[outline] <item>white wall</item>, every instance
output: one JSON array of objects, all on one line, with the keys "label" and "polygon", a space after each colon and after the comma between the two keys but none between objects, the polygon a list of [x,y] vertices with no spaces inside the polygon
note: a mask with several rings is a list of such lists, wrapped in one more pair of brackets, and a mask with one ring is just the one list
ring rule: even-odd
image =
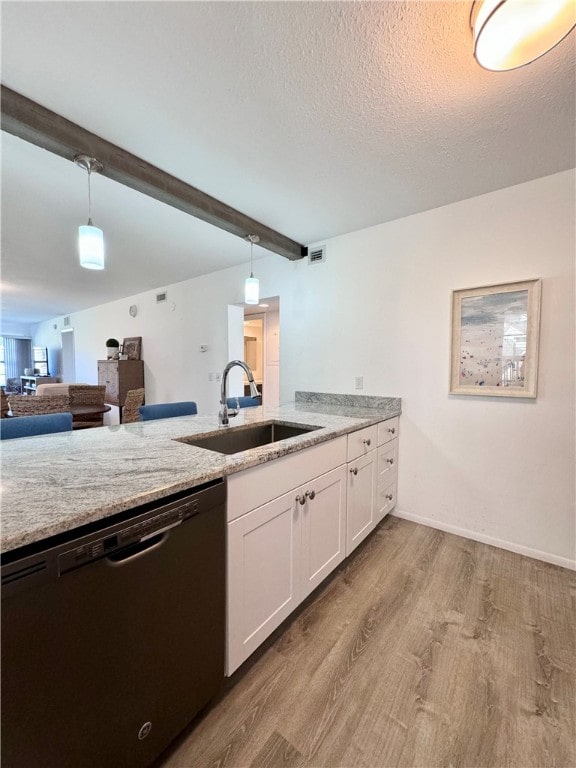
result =
[{"label": "white wall", "polygon": [[[575,252],[574,173],[568,171],[327,241],[327,262],[314,265],[271,257],[255,262],[255,273],[261,280],[261,295],[280,295],[281,401],[291,400],[295,389],[354,393],[355,376],[364,376],[364,393],[403,397],[398,507],[406,516],[564,564],[574,558],[575,523],[574,260]],[[221,371],[227,361],[227,305],[241,302],[246,268],[237,267],[168,287],[168,304],[154,305],[155,291],[72,315],[76,339],[77,380],[96,381],[96,359],[104,357],[106,337],[142,336],[148,402],[194,398],[201,412],[216,412],[219,383],[209,381],[208,372]],[[451,290],[542,277],[543,291],[538,400],[449,396],[450,318]],[[50,344],[52,320],[36,330],[33,343]],[[134,303],[140,308],[136,318],[129,317],[128,306]],[[207,353],[198,352],[203,343],[210,345]]]}]

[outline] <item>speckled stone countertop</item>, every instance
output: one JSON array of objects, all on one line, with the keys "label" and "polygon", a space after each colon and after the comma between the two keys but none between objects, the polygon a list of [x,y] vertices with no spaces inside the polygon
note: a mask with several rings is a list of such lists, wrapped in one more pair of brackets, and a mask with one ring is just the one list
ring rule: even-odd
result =
[{"label": "speckled stone countertop", "polygon": [[[297,392],[294,403],[274,408],[261,407],[242,409],[228,427],[219,427],[217,415],[189,416],[42,436],[1,441],[1,506],[2,552],[6,552],[143,504],[311,446],[401,414],[400,398],[372,398]],[[225,455],[179,442],[177,438],[264,422],[274,419],[321,427],[312,432],[233,455]]]}]

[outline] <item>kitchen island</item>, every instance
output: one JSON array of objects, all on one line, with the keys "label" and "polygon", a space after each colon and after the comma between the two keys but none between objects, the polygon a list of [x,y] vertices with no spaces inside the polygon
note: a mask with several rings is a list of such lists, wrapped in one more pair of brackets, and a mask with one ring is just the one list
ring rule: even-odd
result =
[{"label": "kitchen island", "polygon": [[[2,517],[2,552],[7,552],[171,495],[217,478],[225,477],[398,416],[401,411],[401,399],[394,398],[297,392],[294,402],[274,408],[261,407],[242,409],[228,427],[219,427],[217,415],[200,415],[106,427],[97,429],[4,441],[2,447],[1,513]],[[178,438],[230,429],[271,420],[290,421],[319,428],[311,432],[232,455],[225,455],[179,442]]]}]

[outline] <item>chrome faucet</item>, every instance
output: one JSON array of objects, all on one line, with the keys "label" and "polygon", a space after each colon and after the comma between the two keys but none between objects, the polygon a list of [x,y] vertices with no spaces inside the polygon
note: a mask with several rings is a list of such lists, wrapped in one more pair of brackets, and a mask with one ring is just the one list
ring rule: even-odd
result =
[{"label": "chrome faucet", "polygon": [[219,424],[226,426],[229,424],[229,417],[233,417],[238,414],[238,410],[234,409],[228,409],[227,404],[227,392],[226,394],[228,374],[231,369],[235,366],[241,367],[245,372],[249,381],[251,397],[262,397],[254,380],[254,377],[251,369],[244,361],[238,360],[233,360],[227,364],[222,374],[221,387],[221,392],[219,416]]}]

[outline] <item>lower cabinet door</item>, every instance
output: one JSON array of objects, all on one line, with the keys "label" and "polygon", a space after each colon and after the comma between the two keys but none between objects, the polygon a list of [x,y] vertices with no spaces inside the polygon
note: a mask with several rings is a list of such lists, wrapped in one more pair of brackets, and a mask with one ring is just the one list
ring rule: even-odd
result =
[{"label": "lower cabinet door", "polygon": [[397,480],[395,475],[386,486],[379,486],[378,491],[377,522],[379,522],[388,514],[389,514],[396,505],[397,489]]},{"label": "lower cabinet door", "polygon": [[228,629],[227,674],[230,675],[297,606],[300,601],[300,538],[299,505],[295,498],[297,492],[290,492],[263,505],[228,524],[228,590],[227,601]]},{"label": "lower cabinet door", "polygon": [[367,455],[348,463],[347,508],[346,554],[349,555],[376,525],[377,479],[377,450],[372,450]]},{"label": "lower cabinet door", "polygon": [[297,491],[307,500],[301,508],[302,550],[301,568],[302,600],[311,593],[345,557],[346,539],[346,465],[341,466],[325,474],[308,483]]}]

